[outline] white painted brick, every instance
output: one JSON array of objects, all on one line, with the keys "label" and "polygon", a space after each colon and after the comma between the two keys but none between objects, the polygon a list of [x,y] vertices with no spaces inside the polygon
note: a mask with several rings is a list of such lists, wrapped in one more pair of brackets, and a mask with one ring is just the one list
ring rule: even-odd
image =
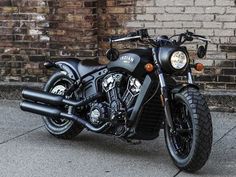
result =
[{"label": "white painted brick", "polygon": [[220,40],[221,45],[222,44],[226,44],[230,43],[230,37],[221,37],[219,38]]},{"label": "white painted brick", "polygon": [[144,27],[143,23],[141,23],[138,21],[130,21],[132,22],[127,22],[126,26],[129,27],[139,28]]},{"label": "white painted brick", "polygon": [[184,7],[166,7],[165,10],[166,13],[183,13],[184,11]]},{"label": "white painted brick", "polygon": [[[213,6],[214,4],[214,0],[195,0],[195,5],[198,6]],[[222,1],[223,1],[224,0],[222,0]]]},{"label": "white painted brick", "polygon": [[206,15],[202,14],[204,15],[196,14],[193,19],[195,21],[214,21],[214,15]]},{"label": "white painted brick", "polygon": [[226,12],[226,8],[224,7],[206,7],[205,12],[207,13],[220,14],[224,14]]},{"label": "white painted brick", "polygon": [[163,27],[162,22],[158,22],[157,21],[153,22],[145,22],[144,24],[145,28],[158,28]]},{"label": "white painted brick", "polygon": [[216,52],[212,51],[214,52],[208,52],[206,58],[216,60],[221,60],[226,59],[226,53],[222,52]]},{"label": "white painted brick", "polygon": [[227,55],[227,59],[229,59],[236,60],[236,53],[228,53]]},{"label": "white painted brick", "polygon": [[230,37],[230,42],[236,44],[236,37]]},{"label": "white painted brick", "polygon": [[196,29],[196,33],[200,35],[211,36],[215,35],[214,34],[214,30],[212,29]]},{"label": "white painted brick", "polygon": [[145,12],[144,9],[144,7],[135,7],[134,12],[137,14],[141,14]]},{"label": "white painted brick", "polygon": [[233,21],[231,22],[235,21],[235,15],[217,15],[216,17],[216,21],[226,22]]},{"label": "white painted brick", "polygon": [[163,27],[170,28],[182,28],[182,22],[163,22]]},{"label": "white painted brick", "polygon": [[183,22],[183,27],[192,28],[198,28],[202,27],[202,22]]},{"label": "white painted brick", "polygon": [[193,43],[190,44],[186,43],[185,46],[186,46],[188,50],[195,51],[197,50],[197,44],[191,44]]},{"label": "white painted brick", "polygon": [[204,12],[204,8],[202,7],[186,7],[185,9],[185,13],[191,13],[196,14],[194,13],[199,14],[203,14]]},{"label": "white painted brick", "polygon": [[165,14],[161,15],[157,15],[156,18],[157,20],[162,21],[181,21],[179,20],[184,21],[191,21],[193,20],[193,16],[189,14]]},{"label": "white painted brick", "polygon": [[148,29],[148,33],[149,35],[155,37],[153,36],[157,36],[156,35],[155,29]]},{"label": "white painted brick", "polygon": [[[178,6],[193,6],[194,4],[194,0],[175,0],[175,5]],[[167,0],[167,1],[168,1],[169,0]]]},{"label": "white painted brick", "polygon": [[217,44],[221,43],[220,42],[220,41],[219,37],[210,37],[211,42]]},{"label": "white painted brick", "polygon": [[174,33],[174,29],[156,29],[156,35],[160,36],[161,35],[165,35],[172,36]]},{"label": "white painted brick", "polygon": [[137,2],[137,6],[154,6],[154,0],[138,0]]},{"label": "white painted brick", "polygon": [[235,4],[235,0],[216,0],[216,5],[219,6],[234,6]]},{"label": "white painted brick", "polygon": [[218,44],[214,44],[210,43],[208,45],[208,51],[217,51],[218,49]]},{"label": "white painted brick", "polygon": [[144,14],[140,15],[138,14],[136,18],[137,20],[146,21],[153,21],[154,19],[154,15],[150,14],[146,14],[142,15]]},{"label": "white painted brick", "polygon": [[234,36],[234,29],[220,30],[216,29],[214,30],[215,32],[215,36]]},{"label": "white painted brick", "polygon": [[156,6],[166,6],[164,7],[169,6],[174,6],[174,0],[155,0],[156,4]]},{"label": "white painted brick", "polygon": [[235,14],[236,12],[236,7],[227,7],[226,9],[226,13],[229,14]]},{"label": "white painted brick", "polygon": [[203,27],[206,28],[222,28],[223,26],[223,22],[203,22]]},{"label": "white painted brick", "polygon": [[155,14],[160,13],[164,13],[165,11],[164,7],[146,7],[146,14],[153,14],[154,13]]},{"label": "white painted brick", "polygon": [[236,29],[236,22],[227,22],[225,23],[224,24],[224,28],[227,29],[232,29],[230,28],[235,29]]}]

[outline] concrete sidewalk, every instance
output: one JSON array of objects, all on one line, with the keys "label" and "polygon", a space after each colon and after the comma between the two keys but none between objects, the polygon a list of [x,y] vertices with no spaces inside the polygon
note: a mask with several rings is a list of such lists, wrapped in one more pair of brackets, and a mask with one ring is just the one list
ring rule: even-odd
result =
[{"label": "concrete sidewalk", "polygon": [[143,141],[141,145],[131,145],[121,141],[116,138],[95,134],[85,131],[73,140],[59,140],[48,134],[44,128],[40,117],[35,115],[26,113],[19,110],[19,101],[0,101],[0,152],[1,156],[0,161],[0,176],[7,177],[43,177],[47,176],[56,177],[98,177],[102,176],[109,177],[141,177],[139,176],[147,177],[190,176],[206,176],[210,177],[223,176],[232,177],[236,176],[236,114],[224,113],[212,113],[214,130],[214,143],[212,153],[208,162],[204,168],[194,175],[179,171],[173,164],[167,152],[164,142],[163,133],[161,137],[153,141]]}]

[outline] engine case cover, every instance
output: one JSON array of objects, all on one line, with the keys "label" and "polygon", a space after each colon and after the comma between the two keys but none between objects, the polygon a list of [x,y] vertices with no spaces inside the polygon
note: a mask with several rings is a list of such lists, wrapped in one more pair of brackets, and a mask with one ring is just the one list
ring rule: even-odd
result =
[{"label": "engine case cover", "polygon": [[107,121],[108,117],[108,109],[106,104],[104,103],[95,103],[91,108],[89,114],[89,119],[92,124],[96,126],[97,126]]}]

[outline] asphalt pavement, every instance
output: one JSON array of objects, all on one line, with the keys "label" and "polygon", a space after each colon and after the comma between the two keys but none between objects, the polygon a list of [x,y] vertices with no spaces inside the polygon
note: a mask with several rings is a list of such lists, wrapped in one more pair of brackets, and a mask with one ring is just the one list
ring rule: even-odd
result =
[{"label": "asphalt pavement", "polygon": [[214,142],[211,156],[206,165],[198,172],[193,175],[178,170],[173,164],[167,152],[164,141],[163,132],[159,138],[153,141],[144,141],[139,145],[132,145],[110,136],[94,134],[90,132],[84,131],[73,140],[65,140],[57,139],[49,134],[44,128],[40,116],[38,116],[24,112],[19,109],[19,101],[7,101],[2,100],[0,103],[0,177],[44,177],[48,176],[53,177],[152,177],[185,176],[222,177],[220,176],[231,177],[236,177],[236,113],[220,113],[212,112],[214,132]]}]

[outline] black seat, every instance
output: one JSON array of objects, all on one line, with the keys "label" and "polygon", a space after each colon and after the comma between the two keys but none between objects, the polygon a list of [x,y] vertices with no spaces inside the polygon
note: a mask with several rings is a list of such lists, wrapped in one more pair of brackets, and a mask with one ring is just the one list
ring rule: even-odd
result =
[{"label": "black seat", "polygon": [[82,77],[87,74],[93,71],[102,69],[106,67],[106,65],[103,65],[99,64],[97,60],[81,60],[78,64],[78,71],[81,77]]}]

